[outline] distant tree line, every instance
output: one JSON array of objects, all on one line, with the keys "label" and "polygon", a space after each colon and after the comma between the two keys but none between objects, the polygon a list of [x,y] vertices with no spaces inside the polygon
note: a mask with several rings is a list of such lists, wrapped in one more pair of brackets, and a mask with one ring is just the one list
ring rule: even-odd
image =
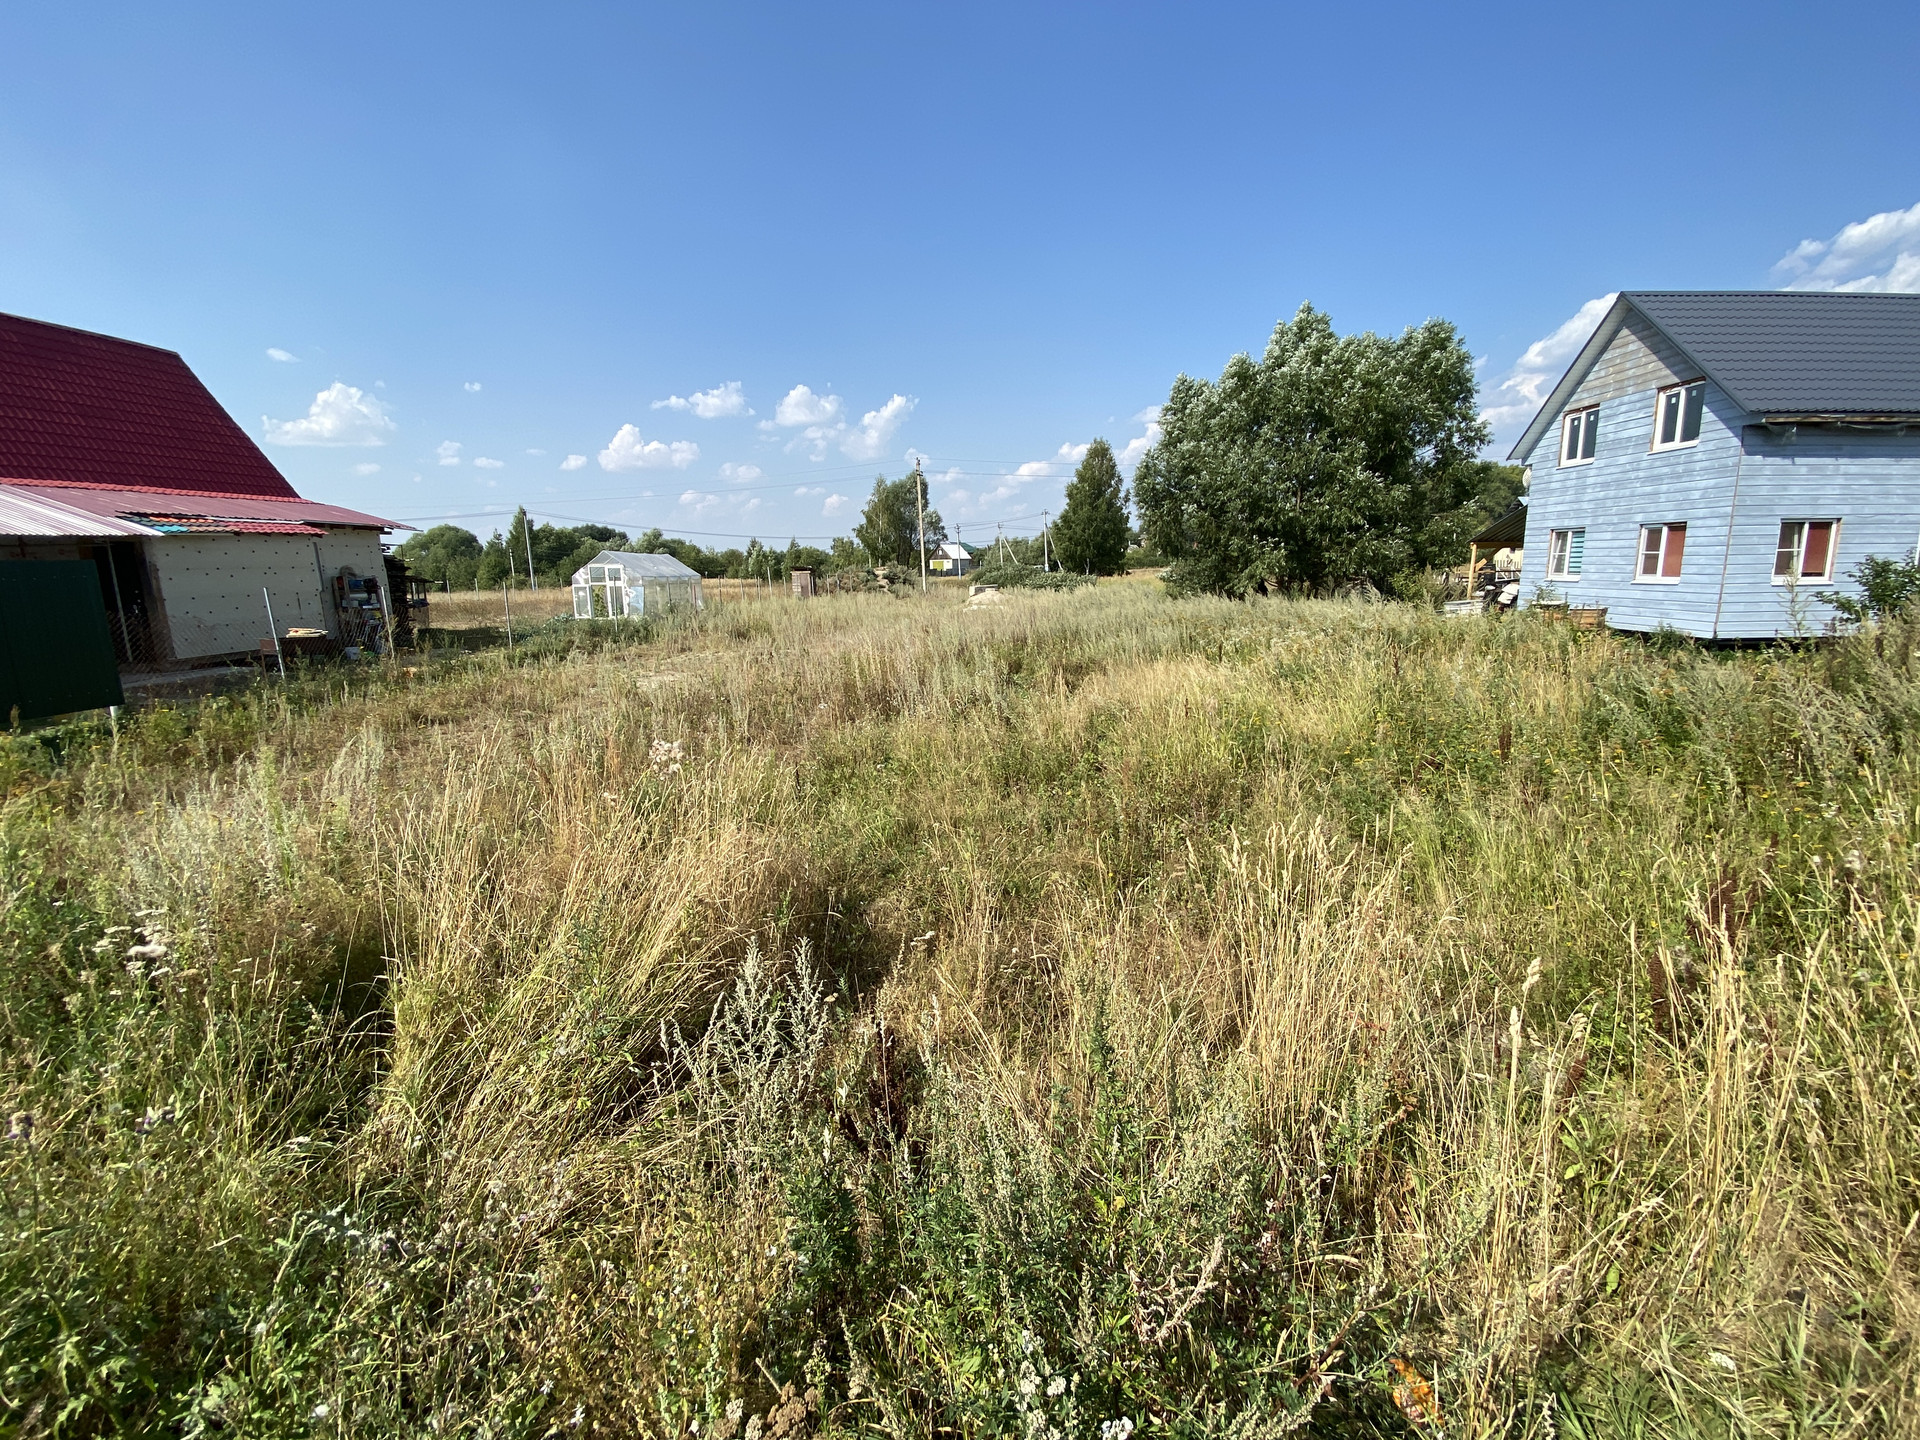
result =
[{"label": "distant tree line", "polygon": [[531,548],[534,575],[543,588],[558,588],[569,584],[573,574],[603,550],[671,554],[706,578],[759,578],[782,582],[796,566],[810,565],[821,570],[844,567],[853,560],[836,552],[852,542],[836,541],[832,551],[790,540],[785,546],[768,545],[755,538],[744,548],[709,549],[653,528],[635,535],[613,527],[595,524],[565,526],[531,523],[524,510],[516,514],[507,531],[482,542],[472,531],[452,524],[439,525],[411,536],[395,550],[415,576],[456,589],[498,589],[508,583],[519,589],[529,585],[527,556]]}]

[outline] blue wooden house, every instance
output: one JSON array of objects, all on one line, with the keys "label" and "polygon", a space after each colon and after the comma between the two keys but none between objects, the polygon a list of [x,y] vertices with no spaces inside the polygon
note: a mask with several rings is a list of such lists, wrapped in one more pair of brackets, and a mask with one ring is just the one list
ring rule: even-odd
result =
[{"label": "blue wooden house", "polygon": [[1646,632],[1665,626],[1705,639],[1755,639],[1823,629],[1832,612],[1814,593],[1850,587],[1845,574],[1868,554],[1905,558],[1920,542],[1920,294],[1757,292],[1623,292],[1515,446],[1510,459],[1530,469],[1521,604],[1560,600],[1577,609],[1604,609],[1611,628]]}]

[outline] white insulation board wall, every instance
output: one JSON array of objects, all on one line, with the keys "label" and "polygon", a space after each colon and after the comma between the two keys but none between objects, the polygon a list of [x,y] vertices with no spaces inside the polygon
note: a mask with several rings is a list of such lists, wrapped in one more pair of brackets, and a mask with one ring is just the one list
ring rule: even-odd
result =
[{"label": "white insulation board wall", "polygon": [[256,649],[271,634],[262,589],[271,597],[274,622],[282,633],[297,626],[338,633],[331,592],[333,576],[345,565],[361,575],[383,576],[379,531],[339,530],[322,537],[236,534],[178,535],[146,543],[175,657],[185,659]]}]

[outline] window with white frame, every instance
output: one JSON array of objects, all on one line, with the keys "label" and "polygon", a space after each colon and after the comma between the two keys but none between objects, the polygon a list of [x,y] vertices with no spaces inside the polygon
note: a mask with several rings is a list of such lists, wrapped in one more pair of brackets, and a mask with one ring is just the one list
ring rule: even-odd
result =
[{"label": "window with white frame", "polygon": [[1580,578],[1584,555],[1585,531],[1583,527],[1549,530],[1547,573],[1548,579],[1568,581]]},{"label": "window with white frame", "polygon": [[1675,583],[1681,577],[1687,525],[1678,522],[1641,526],[1635,582],[1662,583]]},{"label": "window with white frame", "polygon": [[1780,527],[1773,572],[1774,584],[1787,584],[1802,581],[1830,581],[1833,577],[1833,564],[1840,521],[1836,519],[1782,521]]},{"label": "window with white frame", "polygon": [[1563,438],[1560,463],[1564,466],[1588,463],[1594,460],[1597,446],[1598,406],[1567,413],[1563,423]]},{"label": "window with white frame", "polygon": [[1661,450],[1695,445],[1700,438],[1704,405],[1705,381],[1698,380],[1660,390],[1657,396],[1653,450]]},{"label": "window with white frame", "polygon": [[576,618],[619,617],[628,612],[628,599],[623,566],[592,565],[587,568],[587,583],[573,586],[574,613]]}]

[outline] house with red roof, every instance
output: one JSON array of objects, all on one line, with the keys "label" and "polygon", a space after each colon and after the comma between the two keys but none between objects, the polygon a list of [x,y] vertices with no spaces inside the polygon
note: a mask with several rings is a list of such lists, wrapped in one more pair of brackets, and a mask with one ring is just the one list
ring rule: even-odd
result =
[{"label": "house with red roof", "polygon": [[[370,638],[390,604],[382,538],[395,522],[302,498],[175,352],[17,316],[0,315],[0,562],[55,562],[92,564],[116,664],[121,672],[176,669],[257,653],[262,642],[294,628],[320,632],[348,645]],[[9,564],[11,595],[32,594],[36,571]]]}]

